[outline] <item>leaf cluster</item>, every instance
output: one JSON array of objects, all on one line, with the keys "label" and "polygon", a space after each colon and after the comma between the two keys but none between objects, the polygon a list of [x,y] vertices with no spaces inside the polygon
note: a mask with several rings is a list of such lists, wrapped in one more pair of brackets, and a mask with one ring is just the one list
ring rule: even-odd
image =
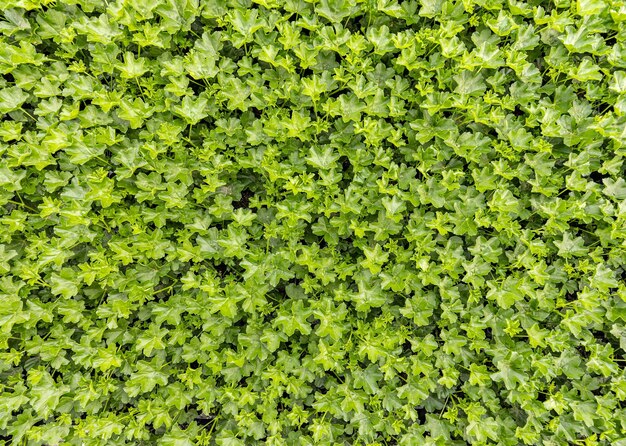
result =
[{"label": "leaf cluster", "polygon": [[626,445],[626,165],[626,3],[622,0],[56,0],[1,0],[0,17],[0,433],[5,444],[54,445],[502,445]]}]

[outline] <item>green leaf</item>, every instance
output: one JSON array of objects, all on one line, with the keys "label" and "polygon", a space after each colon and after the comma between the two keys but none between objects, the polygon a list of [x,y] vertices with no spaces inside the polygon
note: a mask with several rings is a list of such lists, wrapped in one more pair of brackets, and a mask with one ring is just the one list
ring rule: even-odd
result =
[{"label": "green leaf", "polygon": [[13,86],[15,87],[4,88],[0,90],[0,113],[7,113],[16,110],[20,109],[22,105],[30,96],[18,86]]},{"label": "green leaf", "polygon": [[332,23],[339,23],[345,18],[355,14],[359,8],[353,0],[320,0],[319,5],[316,6],[315,11],[317,14],[327,19]]},{"label": "green leaf", "polygon": [[137,371],[132,372],[124,387],[124,391],[131,397],[137,396],[139,394],[149,392],[157,386],[165,386],[168,382],[168,375],[162,371],[162,369],[154,360],[150,363],[143,361],[137,361],[135,369]]},{"label": "green leaf", "polygon": [[558,255],[565,258],[570,258],[574,257],[583,256],[587,254],[588,250],[585,246],[583,238],[579,237],[573,237],[570,232],[567,231],[563,233],[563,237],[561,241],[554,241],[554,243],[558,249]]},{"label": "green leaf", "polygon": [[124,63],[117,66],[118,69],[121,73],[121,78],[131,79],[141,77],[148,69],[145,65],[145,58],[140,57],[136,59],[134,53],[130,52],[126,52],[123,59]]},{"label": "green leaf", "polygon": [[614,271],[602,264],[598,264],[595,269],[595,273],[591,279],[591,285],[597,288],[602,291],[607,291],[611,288],[616,288],[618,285],[618,283],[614,276]]},{"label": "green leaf", "polygon": [[31,385],[29,395],[30,397],[29,402],[35,413],[44,419],[51,415],[58,405],[62,396],[69,391],[69,387],[64,385],[58,385],[48,372],[39,370],[31,370],[28,376],[28,380]]},{"label": "green leaf", "polygon": [[190,96],[183,97],[183,99],[181,104],[173,108],[173,110],[176,114],[184,119],[187,124],[192,125],[196,124],[208,116],[208,101],[205,97],[201,97],[194,101]]},{"label": "green leaf", "polygon": [[576,6],[576,10],[579,15],[584,17],[587,16],[591,16],[599,14],[607,7],[606,3],[602,0],[577,0]]},{"label": "green leaf", "polygon": [[68,299],[78,294],[79,288],[76,276],[73,270],[65,267],[60,274],[52,273],[50,281],[52,294],[60,295],[64,298]]}]

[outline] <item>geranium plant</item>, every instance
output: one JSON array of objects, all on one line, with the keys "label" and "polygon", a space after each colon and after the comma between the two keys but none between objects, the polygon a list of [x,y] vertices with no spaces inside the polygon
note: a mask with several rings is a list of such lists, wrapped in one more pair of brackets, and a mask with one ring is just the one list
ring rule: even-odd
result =
[{"label": "geranium plant", "polygon": [[0,436],[6,445],[386,445],[626,445],[626,165],[626,2],[618,0],[0,0]]}]

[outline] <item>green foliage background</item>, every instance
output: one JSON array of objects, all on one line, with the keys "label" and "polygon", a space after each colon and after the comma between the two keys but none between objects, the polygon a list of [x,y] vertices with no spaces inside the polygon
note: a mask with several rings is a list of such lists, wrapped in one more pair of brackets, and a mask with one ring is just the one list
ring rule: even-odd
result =
[{"label": "green foliage background", "polygon": [[626,179],[626,3],[622,0],[201,0],[0,0],[0,433],[5,444],[24,445],[519,445],[626,445],[626,285]]}]

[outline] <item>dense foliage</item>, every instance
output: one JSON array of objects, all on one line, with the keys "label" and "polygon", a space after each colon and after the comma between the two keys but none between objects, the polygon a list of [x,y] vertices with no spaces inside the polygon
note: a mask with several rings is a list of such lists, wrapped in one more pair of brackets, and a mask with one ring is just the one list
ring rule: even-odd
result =
[{"label": "dense foliage", "polygon": [[0,432],[7,444],[50,445],[519,445],[626,445],[626,179],[626,2],[622,0],[37,0],[0,0],[0,253]]}]

